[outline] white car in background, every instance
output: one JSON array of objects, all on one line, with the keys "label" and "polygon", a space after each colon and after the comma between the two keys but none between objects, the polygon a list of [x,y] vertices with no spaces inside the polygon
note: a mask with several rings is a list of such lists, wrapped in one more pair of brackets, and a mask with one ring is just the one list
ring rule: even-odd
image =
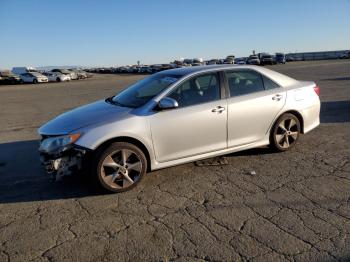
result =
[{"label": "white car in background", "polygon": [[24,83],[35,83],[33,84],[40,83],[44,83],[48,82],[48,78],[45,76],[37,72],[28,72],[19,75],[21,79]]},{"label": "white car in background", "polygon": [[50,71],[55,73],[57,72],[70,76],[71,80],[77,80],[78,78],[77,74],[74,72],[70,71],[66,69],[54,69]]},{"label": "white car in background", "polygon": [[13,67],[12,69],[12,73],[19,75],[21,74],[33,72],[38,72],[38,70],[37,70],[33,67]]},{"label": "white car in background", "polygon": [[70,81],[71,79],[72,78],[68,75],[63,74],[59,72],[44,72],[43,75],[47,77],[49,82],[53,82]]},{"label": "white car in background", "polygon": [[87,73],[85,71],[77,69],[70,69],[68,70],[76,74],[78,79],[83,79],[87,78]]}]

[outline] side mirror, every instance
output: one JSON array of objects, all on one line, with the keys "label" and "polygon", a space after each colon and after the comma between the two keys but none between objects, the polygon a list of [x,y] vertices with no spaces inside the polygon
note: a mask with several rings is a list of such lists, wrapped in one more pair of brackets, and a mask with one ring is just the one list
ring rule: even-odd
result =
[{"label": "side mirror", "polygon": [[167,97],[165,97],[160,100],[158,104],[158,108],[161,110],[173,109],[178,107],[178,102],[174,99]]}]

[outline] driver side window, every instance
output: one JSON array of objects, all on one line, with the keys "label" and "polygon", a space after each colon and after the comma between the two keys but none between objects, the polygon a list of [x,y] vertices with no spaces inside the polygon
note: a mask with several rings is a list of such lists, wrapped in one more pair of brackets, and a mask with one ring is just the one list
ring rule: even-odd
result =
[{"label": "driver side window", "polygon": [[220,87],[218,73],[211,73],[194,77],[186,81],[176,88],[168,97],[175,99],[178,103],[180,108],[181,107],[191,106],[199,104],[213,101],[220,100]]}]

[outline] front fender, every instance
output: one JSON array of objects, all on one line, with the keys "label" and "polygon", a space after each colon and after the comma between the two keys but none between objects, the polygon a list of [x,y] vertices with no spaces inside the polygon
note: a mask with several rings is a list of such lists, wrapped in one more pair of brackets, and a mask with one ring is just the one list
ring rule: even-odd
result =
[{"label": "front fender", "polygon": [[137,140],[143,144],[147,149],[152,161],[154,158],[154,156],[149,122],[147,118],[135,116],[124,120],[116,121],[118,122],[105,123],[101,125],[90,126],[76,130],[74,132],[83,134],[82,135],[75,144],[89,149],[93,150],[97,149],[100,145],[109,140],[114,139],[120,137],[129,137]]}]

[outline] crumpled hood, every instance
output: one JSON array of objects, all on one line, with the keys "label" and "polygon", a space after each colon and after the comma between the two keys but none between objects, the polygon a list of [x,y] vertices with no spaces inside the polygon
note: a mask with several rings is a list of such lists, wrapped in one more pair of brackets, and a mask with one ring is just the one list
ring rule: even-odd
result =
[{"label": "crumpled hood", "polygon": [[104,99],[96,102],[86,105],[77,108],[62,114],[58,116],[44,125],[38,130],[39,134],[50,135],[60,135],[67,134],[73,131],[90,125],[99,123],[107,121],[115,121],[121,118],[131,111],[131,108],[117,106],[107,103]]}]

